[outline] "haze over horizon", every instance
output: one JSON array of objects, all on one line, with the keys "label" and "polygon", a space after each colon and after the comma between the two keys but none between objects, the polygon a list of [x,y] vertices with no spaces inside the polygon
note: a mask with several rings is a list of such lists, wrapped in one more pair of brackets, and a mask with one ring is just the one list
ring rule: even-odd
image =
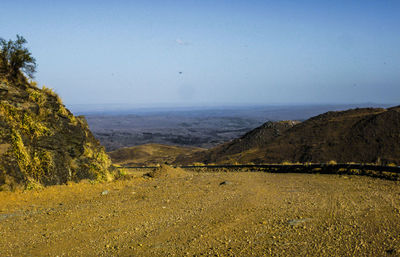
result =
[{"label": "haze over horizon", "polygon": [[370,103],[398,103],[400,92],[400,15],[400,1],[392,1],[275,1],[78,1],[56,2],[52,1],[4,0],[0,12],[0,37],[14,40],[17,33],[28,39],[28,47],[39,64],[36,79],[39,83],[55,89],[61,96],[67,106],[82,104],[128,103],[134,106],[162,106],[273,104]]}]

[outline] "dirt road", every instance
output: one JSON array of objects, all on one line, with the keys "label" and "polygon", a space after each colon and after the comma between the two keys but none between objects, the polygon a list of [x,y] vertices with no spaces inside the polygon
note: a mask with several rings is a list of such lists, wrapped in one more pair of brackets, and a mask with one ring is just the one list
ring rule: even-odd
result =
[{"label": "dirt road", "polygon": [[135,173],[135,178],[102,184],[83,183],[50,187],[43,190],[15,193],[0,192],[0,256],[362,256],[400,256],[400,183],[366,177],[308,174],[279,174],[236,172],[204,173],[174,172],[168,171],[168,175],[152,178],[143,178],[140,172]]}]

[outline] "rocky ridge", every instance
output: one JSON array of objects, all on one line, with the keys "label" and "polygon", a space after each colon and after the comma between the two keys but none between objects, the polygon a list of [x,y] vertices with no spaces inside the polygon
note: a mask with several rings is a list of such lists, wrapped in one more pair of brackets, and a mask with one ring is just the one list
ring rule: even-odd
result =
[{"label": "rocky ridge", "polygon": [[68,181],[77,181],[82,179],[101,180],[108,179],[111,162],[103,148],[93,136],[89,129],[84,117],[75,117],[63,104],[58,95],[48,88],[39,89],[35,83],[24,80],[12,81],[0,77],[0,189],[7,190],[18,188],[28,188],[46,185],[62,184]]},{"label": "rocky ridge", "polygon": [[387,164],[400,164],[400,106],[389,108],[359,108],[342,111],[332,111],[311,118],[301,123],[279,122],[268,122],[240,138],[216,147],[204,152],[187,157],[177,158],[176,164],[188,164],[196,162],[209,163],[241,163],[245,164],[252,163],[312,162],[317,163],[324,163],[332,161],[343,163],[349,162]]}]

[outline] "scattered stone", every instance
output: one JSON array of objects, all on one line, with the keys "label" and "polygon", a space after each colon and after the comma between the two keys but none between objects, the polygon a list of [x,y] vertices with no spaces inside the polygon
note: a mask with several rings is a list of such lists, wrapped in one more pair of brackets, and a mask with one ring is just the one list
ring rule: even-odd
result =
[{"label": "scattered stone", "polygon": [[107,190],[103,190],[105,191],[101,192],[101,195],[106,195],[110,192]]},{"label": "scattered stone", "polygon": [[233,183],[229,181],[228,181],[224,181],[219,184],[220,185],[229,185]]}]

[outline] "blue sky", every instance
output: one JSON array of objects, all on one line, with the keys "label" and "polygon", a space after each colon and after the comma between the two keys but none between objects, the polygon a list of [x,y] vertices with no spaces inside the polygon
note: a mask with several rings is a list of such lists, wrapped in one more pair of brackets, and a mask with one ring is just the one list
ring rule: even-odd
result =
[{"label": "blue sky", "polygon": [[355,1],[216,1],[72,1],[36,1],[2,0],[0,12],[0,37],[11,39],[18,33],[27,39],[29,48],[37,60],[38,68],[36,79],[39,83],[55,89],[67,105],[120,103],[133,106],[194,105],[220,105],[322,103],[400,103],[400,1],[371,0]]}]

